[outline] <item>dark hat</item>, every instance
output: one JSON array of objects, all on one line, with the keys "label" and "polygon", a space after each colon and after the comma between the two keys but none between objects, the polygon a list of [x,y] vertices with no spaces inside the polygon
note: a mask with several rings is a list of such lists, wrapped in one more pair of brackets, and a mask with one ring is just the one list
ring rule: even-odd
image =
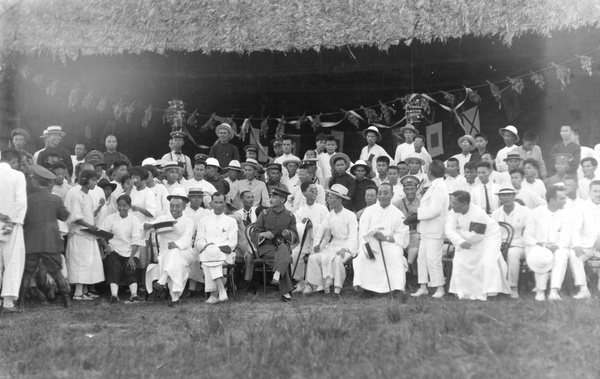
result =
[{"label": "dark hat", "polygon": [[281,197],[285,199],[287,199],[290,194],[291,193],[283,189],[276,187],[274,187],[271,192],[271,195],[276,195]]},{"label": "dark hat", "polygon": [[411,175],[405,175],[400,179],[400,183],[404,186],[411,184],[418,186],[421,181],[415,176]]},{"label": "dark hat", "polygon": [[152,225],[156,234],[162,234],[166,233],[171,232],[174,230],[173,225],[177,223],[177,220],[164,220],[166,221],[161,221],[152,223]]},{"label": "dark hat", "polygon": [[557,154],[554,154],[554,157],[556,161],[564,161],[569,162],[573,160],[573,155],[572,155],[568,153],[561,153]]},{"label": "dark hat", "polygon": [[86,161],[86,163],[90,164],[95,167],[96,166],[100,165],[104,167],[106,167],[107,164],[103,161],[105,160],[101,160],[94,157]]},{"label": "dark hat", "polygon": [[173,131],[175,132],[171,132],[170,135],[171,138],[185,138],[187,136],[185,132],[181,131]]},{"label": "dark hat", "polygon": [[250,144],[244,147],[244,151],[254,151],[258,153],[258,146],[253,144]]},{"label": "dark hat", "polygon": [[519,161],[525,160],[519,155],[521,154],[515,153],[509,153],[505,159],[503,159],[503,161],[508,162],[508,160],[514,159],[521,160]]},{"label": "dark hat", "polygon": [[270,163],[265,166],[265,167],[267,170],[271,169],[275,169],[279,171],[280,172],[282,172],[282,165],[278,163]]},{"label": "dark hat", "polygon": [[194,158],[195,160],[195,162],[204,161],[205,161],[210,157],[206,154],[200,153],[198,154],[196,154]]},{"label": "dark hat", "polygon": [[283,140],[282,138],[276,138],[272,140],[271,143],[273,146],[280,145],[282,144]]},{"label": "dark hat", "polygon": [[15,136],[16,135],[22,135],[27,140],[29,140],[29,133],[23,129],[19,128],[17,128],[11,131],[11,138]]},{"label": "dark hat", "polygon": [[238,210],[238,207],[234,204],[232,199],[228,198],[226,201],[226,205],[230,211],[230,212],[234,212]]},{"label": "dark hat", "polygon": [[56,175],[49,170],[40,165],[34,164],[30,166],[30,168],[33,175],[34,176],[41,179],[51,180],[55,180],[56,179]]},{"label": "dark hat", "polygon": [[117,187],[117,183],[108,181],[107,179],[102,179],[97,183],[97,187],[102,188],[104,188],[110,186],[112,189],[113,192]]},{"label": "dark hat", "polygon": [[85,162],[87,163],[90,161],[88,160],[96,159],[102,161],[104,161],[104,154],[101,152],[97,150],[92,150],[86,154],[85,157]]}]

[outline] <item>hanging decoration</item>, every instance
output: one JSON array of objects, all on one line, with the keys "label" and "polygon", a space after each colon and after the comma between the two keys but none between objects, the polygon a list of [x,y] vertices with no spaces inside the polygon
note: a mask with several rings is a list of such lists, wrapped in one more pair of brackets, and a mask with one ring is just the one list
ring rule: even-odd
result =
[{"label": "hanging decoration", "polygon": [[470,101],[476,104],[480,102],[481,102],[481,98],[477,91],[463,86],[463,88],[467,91],[468,97]]},{"label": "hanging decoration", "polygon": [[214,124],[214,120],[215,114],[213,113],[205,123],[200,127],[200,131],[203,132],[205,132],[209,130],[214,129],[215,125]]},{"label": "hanging decoration", "polygon": [[197,121],[196,117],[197,113],[197,109],[195,109],[193,113],[189,116],[186,122],[188,126],[192,127],[197,128]]},{"label": "hanging decoration", "polygon": [[370,108],[366,108],[362,106],[360,108],[364,113],[368,123],[373,124],[374,122],[378,122],[381,120],[381,116],[377,114],[377,113],[374,109]]},{"label": "hanging decoration", "polygon": [[282,116],[281,118],[277,118],[278,122],[278,124],[275,130],[275,138],[282,138],[285,132],[285,119],[283,115]]},{"label": "hanging decoration", "polygon": [[521,94],[525,86],[523,80],[520,78],[511,78],[507,76],[507,80],[508,80],[512,90],[514,90],[516,93]]},{"label": "hanging decoration", "polygon": [[577,56],[580,58],[581,68],[588,73],[589,76],[592,76],[593,72],[592,68],[593,60],[591,57],[583,55],[584,56]]},{"label": "hanging decoration", "polygon": [[77,104],[79,100],[80,89],[79,84],[76,84],[74,88],[70,91],[68,98],[68,109],[69,109],[74,112]]},{"label": "hanging decoration", "polygon": [[440,91],[444,96],[445,100],[453,107],[455,104],[456,99],[455,95],[445,91]]},{"label": "hanging decoration", "polygon": [[252,127],[250,119],[253,117],[251,115],[251,117],[244,119],[244,120],[240,129],[239,138],[243,141],[245,141],[246,136],[251,128]]},{"label": "hanging decoration", "polygon": [[555,67],[557,79],[561,82],[561,89],[563,90],[565,89],[567,84],[570,84],[570,76],[571,70],[563,65],[558,65],[551,61],[551,65]]},{"label": "hanging decoration", "polygon": [[86,109],[91,109],[93,105],[92,103],[93,99],[93,94],[91,90],[84,98],[82,101],[82,107]]},{"label": "hanging decoration", "polygon": [[186,114],[184,101],[177,99],[175,99],[168,102],[169,106],[165,112],[163,119],[163,123],[169,123],[173,132],[179,132],[183,131],[184,122],[184,118]]},{"label": "hanging decoration", "polygon": [[498,86],[489,81],[486,80],[486,81],[489,85],[490,89],[490,91],[495,100],[499,103],[499,110],[501,107],[502,91],[500,90]]},{"label": "hanging decoration", "polygon": [[420,94],[414,93],[401,98],[402,103],[405,110],[405,118],[408,123],[418,126],[420,123],[424,113],[428,114],[430,110],[430,106],[429,102],[425,97]]},{"label": "hanging decoration", "polygon": [[124,112],[125,116],[125,120],[127,124],[130,124],[132,120],[134,112],[134,107],[137,100],[134,100],[131,104],[126,107],[125,106]]},{"label": "hanging decoration", "polygon": [[395,109],[379,101],[381,114],[386,124],[390,124],[391,122],[391,116],[396,113]]},{"label": "hanging decoration", "polygon": [[113,112],[114,116],[117,121],[121,119],[123,116],[125,112],[125,108],[122,99],[120,99],[118,103],[113,106]]},{"label": "hanging decoration", "polygon": [[354,125],[358,128],[360,124],[359,121],[360,120],[365,121],[362,117],[354,111],[347,111],[343,109],[340,109],[345,115],[348,120]]},{"label": "hanging decoration", "polygon": [[307,118],[311,123],[311,125],[313,129],[313,131],[317,131],[320,127],[321,129],[321,123],[320,116],[321,116],[320,114],[313,117],[312,116],[308,116]]},{"label": "hanging decoration", "polygon": [[261,136],[266,137],[264,138],[268,137],[269,126],[268,125],[268,120],[270,116],[267,116],[261,123],[260,128],[260,132]]},{"label": "hanging decoration", "polygon": [[152,105],[149,105],[147,109],[145,110],[143,119],[142,120],[142,125],[141,123],[142,128],[147,128],[152,117],[152,114],[153,110]]},{"label": "hanging decoration", "polygon": [[50,96],[54,96],[56,93],[58,89],[58,80],[53,80],[48,86],[46,90],[47,95]]},{"label": "hanging decoration", "polygon": [[543,75],[540,73],[536,73],[530,70],[531,74],[530,78],[540,89],[544,89],[545,83],[545,81]]}]

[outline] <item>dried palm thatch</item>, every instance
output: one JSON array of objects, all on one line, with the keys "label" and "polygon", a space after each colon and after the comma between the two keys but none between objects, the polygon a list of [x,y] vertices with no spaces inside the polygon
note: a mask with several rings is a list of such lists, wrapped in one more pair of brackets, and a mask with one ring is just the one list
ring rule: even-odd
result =
[{"label": "dried palm thatch", "polygon": [[507,44],[514,38],[529,32],[548,36],[552,31],[585,27],[597,27],[600,19],[600,0],[292,0],[51,0],[14,0],[5,6],[0,21],[0,53],[14,51],[26,54],[44,53],[61,58],[75,58],[80,55],[135,53],[146,51],[162,53],[168,50],[180,51],[231,52],[243,53],[266,50],[282,51],[333,48],[344,46],[372,45],[384,50],[392,45],[417,39],[424,42],[438,41],[468,35],[482,36],[497,35]]}]

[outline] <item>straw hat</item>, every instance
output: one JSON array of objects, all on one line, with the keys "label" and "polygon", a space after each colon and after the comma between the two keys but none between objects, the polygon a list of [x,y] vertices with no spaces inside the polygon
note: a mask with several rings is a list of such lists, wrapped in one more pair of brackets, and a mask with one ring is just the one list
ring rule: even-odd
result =
[{"label": "straw hat", "polygon": [[505,195],[509,194],[516,195],[517,193],[517,191],[511,186],[504,186],[496,193],[494,194],[499,196],[501,195]]},{"label": "straw hat", "polygon": [[419,133],[417,129],[411,124],[408,124],[400,128],[400,132],[403,136],[406,130],[410,130],[417,134]]},{"label": "straw hat", "polygon": [[163,234],[171,232],[175,229],[173,227],[177,222],[177,220],[172,219],[174,220],[165,220],[157,222],[151,223],[153,227],[156,234]]},{"label": "straw hat", "polygon": [[509,153],[505,159],[503,159],[504,162],[508,162],[508,160],[514,159],[521,160],[519,161],[525,160],[517,153]]},{"label": "straw hat", "polygon": [[175,198],[177,198],[182,199],[185,203],[189,203],[189,199],[184,189],[180,187],[176,187],[171,194],[167,196],[167,200],[170,201]]},{"label": "straw hat", "polygon": [[474,138],[470,135],[464,135],[458,139],[458,144],[462,149],[462,143],[464,140],[468,140],[470,142],[471,146],[469,150],[470,151],[474,150],[476,147],[476,143]]},{"label": "straw hat", "polygon": [[230,140],[234,137],[234,133],[232,128],[229,124],[225,123],[222,123],[215,128],[215,132],[218,137],[220,130],[226,129],[229,134],[229,135],[228,139]]},{"label": "straw hat", "polygon": [[254,159],[250,158],[245,161],[246,162],[241,163],[241,168],[243,169],[247,166],[249,166],[257,170],[259,170],[259,165],[257,161]]},{"label": "straw hat", "polygon": [[326,190],[326,192],[332,194],[341,198],[345,200],[350,200],[350,196],[347,196],[348,192],[348,188],[340,184],[334,184],[331,188]]},{"label": "straw hat", "polygon": [[338,152],[338,153],[333,154],[330,159],[330,166],[333,168],[335,164],[333,163],[340,158],[343,158],[346,163],[346,167],[348,168],[351,166],[351,162],[347,154],[341,153]]},{"label": "straw hat", "polygon": [[66,135],[66,133],[62,131],[62,127],[60,126],[49,126],[46,130],[48,135],[53,134],[58,134],[62,137]]},{"label": "straw hat", "polygon": [[416,160],[420,162],[420,163],[422,167],[425,163],[424,159],[422,159],[418,153],[410,153],[404,160],[407,164],[412,160]]}]

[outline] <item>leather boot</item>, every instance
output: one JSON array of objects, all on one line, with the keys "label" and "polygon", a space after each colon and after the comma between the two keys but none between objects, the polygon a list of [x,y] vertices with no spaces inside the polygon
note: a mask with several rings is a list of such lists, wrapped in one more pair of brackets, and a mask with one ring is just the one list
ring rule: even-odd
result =
[{"label": "leather boot", "polygon": [[69,308],[72,306],[70,294],[71,290],[70,286],[60,271],[58,271],[52,275],[55,281],[62,298],[64,307]]}]

